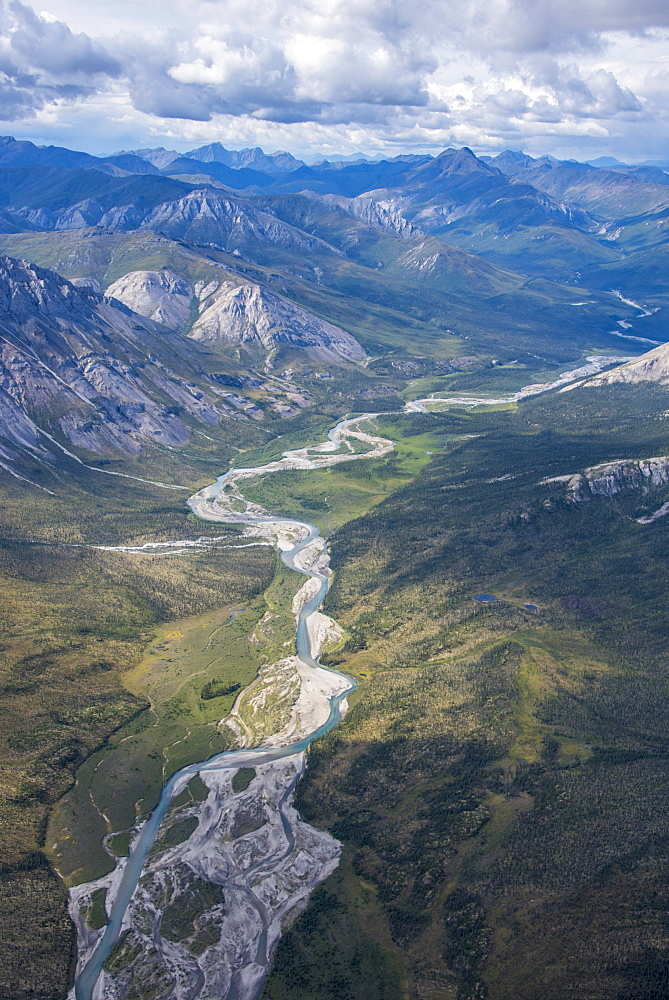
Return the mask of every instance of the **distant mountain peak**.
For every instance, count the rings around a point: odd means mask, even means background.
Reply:
[[[464,161],[469,160],[479,160],[469,147],[464,146],[462,147],[448,147],[438,154],[435,158],[437,160],[447,159],[452,160],[460,160]]]
[[[291,154],[281,150],[268,154],[260,147],[251,147],[238,150],[228,150],[218,140],[183,154],[184,158],[196,160],[202,163],[220,163],[233,169],[250,168],[271,173],[289,173],[305,165],[302,161],[295,158]]]
[[[478,158],[470,148],[465,146],[460,148],[448,148],[442,151],[437,157],[418,168],[432,172],[437,171],[442,175],[455,173],[472,172],[480,172],[490,174],[500,173],[497,168]]]
[[[123,150],[113,155],[116,156],[134,155],[147,161],[160,170],[165,168],[181,155],[173,150],[168,150],[163,147],[156,148],[146,148],[127,151]]]
[[[191,159],[195,159],[201,162],[220,162],[229,165],[230,153],[218,140],[184,153],[183,156]],[[263,152],[257,148],[254,150],[249,150],[249,152]]]
[[[12,136],[1,136],[0,141],[0,167],[21,167],[31,165],[42,165],[59,166],[67,168],[76,167],[86,168],[100,162],[97,157],[90,154],[52,145],[46,146],[38,146],[29,140],[17,139]]]
[[[511,164],[521,166],[528,166],[535,162],[531,156],[520,151],[510,150],[505,150],[489,161],[496,166],[501,167]]]
[[[616,158],[611,156],[601,156],[594,159],[586,161],[592,166],[605,168],[609,167],[624,166],[624,164]]]

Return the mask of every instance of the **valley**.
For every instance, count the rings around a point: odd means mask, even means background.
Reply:
[[[638,947],[637,920],[653,928],[661,955],[664,927],[662,904],[646,907],[648,891],[663,891],[664,675],[659,619],[663,616],[664,535],[640,535],[654,524],[636,524],[621,493],[574,505],[536,472],[563,464],[565,454],[592,449],[600,419],[599,456],[667,441],[661,420],[644,415],[664,398],[638,392],[613,441],[605,417],[607,401],[584,389],[527,401],[517,411],[457,412],[420,418],[465,435],[453,452],[436,457],[421,475],[360,521],[352,521],[333,537],[334,583],[325,607],[356,639],[327,661],[365,677],[365,694],[338,728],[313,750],[305,781],[298,787],[298,807],[307,820],[321,824],[345,843],[342,864],[308,919],[299,919],[280,944],[264,997],[309,996],[333,996],[343,987],[354,996],[454,995],[537,996],[552,989],[591,997],[625,995],[630,957]],[[391,985],[375,976],[373,953],[392,954],[404,972]],[[634,980],[640,996],[664,989],[660,961]],[[344,950],[332,972],[322,980],[323,940],[333,933]],[[611,900],[624,887],[627,903],[618,920]],[[507,599],[482,605],[473,599],[481,591]],[[538,615],[521,607],[530,600],[541,608]],[[620,407],[621,394],[611,394],[607,405]]]
[[[456,809],[453,815],[453,826],[449,821],[447,828],[450,837],[454,839],[450,848],[458,854],[458,841],[464,838],[463,851],[466,843],[473,842],[467,854],[473,849],[475,855],[480,851],[485,860],[487,849],[487,838],[479,845],[475,839],[479,831],[486,830],[491,832],[499,827],[494,843],[498,842],[497,838],[501,837],[503,831],[510,831],[514,821],[515,809],[521,817],[531,805],[531,796],[520,794],[520,800],[516,805],[513,794],[506,791],[504,779],[499,784],[502,774],[515,775],[520,760],[531,764],[542,759],[544,744],[552,730],[540,721],[540,706],[542,699],[542,688],[551,673],[559,675],[564,672],[565,664],[571,664],[567,669],[567,675],[572,677],[570,687],[579,683],[578,678],[581,671],[585,670],[591,679],[600,673],[605,678],[610,672],[611,668],[598,655],[597,646],[601,649],[601,637],[597,645],[587,642],[585,635],[571,637],[569,625],[563,621],[562,626],[557,626],[551,613],[555,596],[548,593],[545,580],[542,587],[535,583],[532,597],[536,591],[541,594],[541,621],[539,625],[534,625],[531,620],[532,615],[520,608],[515,607],[523,592],[519,587],[517,578],[514,586],[510,591],[507,583],[496,589],[505,596],[511,598],[511,604],[502,610],[498,622],[478,622],[473,629],[472,611],[465,615],[465,620],[469,619],[470,627],[464,630],[456,627],[452,632],[450,638],[450,654],[445,660],[437,654],[435,659],[427,634],[422,640],[419,654],[420,660],[427,663],[417,674],[406,676],[406,656],[416,655],[415,639],[422,629],[420,615],[416,617],[418,606],[414,603],[408,606],[414,609],[409,611],[407,624],[407,595],[403,592],[402,597],[404,605],[404,626],[411,624],[407,633],[408,645],[403,646],[396,635],[393,638],[394,660],[389,663],[390,669],[382,670],[379,664],[370,663],[367,652],[356,652],[356,642],[348,639],[341,652],[333,652],[326,656],[326,663],[346,664],[346,670],[350,669],[368,685],[364,702],[357,701],[351,717],[354,722],[344,724],[344,731],[352,724],[354,734],[362,723],[362,719],[375,720],[376,726],[385,713],[381,708],[382,703],[392,707],[399,695],[398,707],[403,703],[414,684],[425,684],[428,679],[437,705],[448,705],[455,695],[456,704],[461,703],[461,711],[467,704],[467,691],[472,684],[476,685],[475,677],[477,670],[483,668],[485,672],[484,691],[490,691],[489,684],[496,684],[497,698],[501,697],[507,683],[511,685],[505,696],[508,703],[506,710],[501,712],[501,704],[496,704],[493,715],[485,722],[486,713],[476,722],[477,712],[475,707],[477,703],[476,697],[469,710],[460,720],[456,733],[448,735],[448,729],[443,733],[443,724],[422,712],[420,718],[420,741],[424,743],[429,733],[436,740],[438,745],[443,745],[443,739],[452,740],[451,755],[447,755],[447,765],[450,772],[454,770],[456,775],[462,765],[458,755],[465,751],[469,740],[474,739],[474,745],[487,745],[487,749],[481,759],[481,764],[485,764],[484,772],[477,771],[476,766],[470,774],[469,764],[463,773],[467,775],[467,781],[471,781],[476,773],[476,783],[487,783],[484,774],[491,770],[499,773],[495,780],[496,793],[491,799],[489,794],[478,801],[475,794],[472,798],[475,786],[471,786],[471,790],[463,811]],[[160,989],[169,989],[165,978],[176,960],[175,970],[180,969],[181,981],[190,983],[189,990],[194,989],[192,977],[198,966],[194,966],[190,974],[185,974],[184,958],[178,959],[175,952],[169,961],[164,954],[160,964],[156,966],[155,959],[141,958],[146,954],[146,946],[142,946],[133,922],[138,917],[125,924],[125,934],[123,948],[114,960],[117,964],[106,965],[108,975],[121,975],[121,981],[129,981],[124,978],[131,974],[129,982],[134,983],[134,990],[144,990],[156,982],[155,977],[159,975]],[[172,824],[169,829],[178,828],[182,815],[192,817],[195,828],[189,827],[179,836],[184,847],[172,847],[170,842],[165,843],[170,854],[160,853],[155,873],[171,871],[173,866],[179,864],[182,859],[190,859],[190,867],[197,861],[196,867],[202,864],[202,858],[206,856],[206,847],[218,828],[218,821],[207,834],[203,834],[202,817],[209,814],[193,813],[194,806],[186,799],[185,808],[179,811],[171,818]],[[419,933],[418,946],[423,954],[425,945],[420,936],[421,930],[425,931],[425,924],[429,925],[431,905],[429,902],[431,894],[429,890],[427,894],[428,911],[417,923],[415,914],[407,924],[409,913],[414,911],[414,907],[405,908],[407,903],[396,904],[388,911],[389,927],[382,935],[382,940],[374,942],[376,947],[392,951],[391,941],[387,938],[389,932],[396,948],[399,944],[402,953],[410,960],[412,938]],[[240,947],[238,934],[230,932],[230,921],[240,920],[237,905],[233,902],[235,895],[236,876],[231,875],[229,862],[222,868],[208,869],[208,879],[216,883],[220,875],[213,872],[225,873],[224,877],[226,908],[223,912],[223,924],[216,926],[208,945],[195,943],[196,954],[208,955],[211,948],[215,950],[218,946],[215,940],[216,936],[227,928],[227,939],[236,941],[235,949]],[[249,517],[261,518],[269,516],[257,505],[257,500],[253,501],[246,513],[234,511],[235,502],[241,495],[233,484],[231,493],[227,494],[225,490],[226,476],[217,484],[217,493],[218,499],[208,516],[216,518],[231,518],[235,521],[242,522]],[[563,768],[571,769],[589,760],[593,751],[588,739],[579,738],[572,726],[572,732],[561,733],[562,739],[554,742],[558,756],[556,760],[560,762]],[[349,461],[358,457],[359,462],[367,463],[369,459],[365,458],[364,453],[360,456],[335,454],[331,460],[325,457],[328,449],[336,453],[340,448],[340,438],[333,434],[328,441],[328,446],[294,452],[288,460],[293,463],[299,473],[298,480],[303,476],[309,477],[315,474],[304,468],[305,459],[328,462],[340,459]],[[296,935],[301,935],[301,920],[298,920],[295,931],[290,931],[288,936],[279,946],[278,963],[265,990],[269,996],[278,995],[275,990],[281,990],[281,979],[286,949],[290,949]],[[411,742],[411,734],[416,731],[405,708],[396,716],[390,709],[390,721],[394,718],[395,724],[390,729],[396,729],[397,735],[390,743],[394,748],[393,753],[402,754],[402,743]],[[280,709],[281,701],[277,696],[285,683],[285,673],[277,675],[272,668],[264,667],[259,676],[265,679],[261,682],[266,688],[267,694],[259,703],[267,707],[269,697],[273,705]],[[228,768],[238,766],[231,761],[239,759],[244,767],[253,767],[258,774],[257,765],[264,760],[262,748],[260,756],[251,756],[245,751],[238,751],[230,757],[231,763],[226,762],[229,755],[225,754],[220,759],[214,758],[205,770],[215,772],[218,767],[225,772]],[[235,823],[235,809],[249,808],[246,801],[220,797],[231,795],[226,785],[216,785],[219,804],[215,815],[219,815],[219,809],[229,825]],[[319,762],[328,759],[326,739],[322,750],[317,751],[316,765],[309,770],[309,780],[306,785],[302,783],[299,789],[306,788],[306,793],[300,791],[301,808],[309,813],[310,809],[309,788],[313,782],[318,782]],[[255,961],[257,972],[245,974],[244,980],[245,984],[244,989],[252,992],[239,992],[242,988],[240,980],[238,985],[234,987],[236,995],[255,996],[261,981],[257,977],[261,970],[266,970],[266,962],[256,955]],[[353,861],[353,871],[349,864],[341,871],[347,875],[338,875],[336,884],[340,893],[347,895],[352,892],[355,898],[356,891],[355,887],[358,877],[356,873],[359,863],[359,859]],[[446,435],[443,443],[448,445],[456,453],[464,447],[474,447],[473,442],[480,438],[480,431],[478,435],[462,434],[455,435],[451,434]],[[239,720],[244,724],[238,729],[238,723],[233,724],[232,715],[228,724],[233,731],[241,732],[241,739],[253,741],[254,737],[243,715],[243,700],[237,699],[237,711]],[[358,636],[362,634],[367,636],[374,635],[375,630],[374,619],[368,611],[363,620],[358,619],[353,626],[351,635]],[[344,845],[357,844],[357,837],[346,821],[342,819],[333,827],[333,832],[344,841]],[[413,417],[409,413],[406,417],[394,419],[394,433],[397,437],[398,421],[404,420],[404,432],[401,437],[407,439],[416,438],[416,428],[411,426],[412,421],[425,418]],[[279,716],[271,724],[271,729],[261,728],[255,738],[263,740],[261,747],[267,745],[274,747],[276,738],[268,735],[280,727]],[[225,976],[224,970],[229,966],[235,968],[229,947],[224,952],[219,954],[215,965],[218,977]],[[181,898],[178,893],[191,891],[191,882],[176,881],[168,892],[168,897],[173,901],[169,906],[177,905],[174,900]],[[456,930],[463,918],[462,911],[468,914],[472,906],[472,899],[465,894],[459,910],[455,910],[451,919]],[[345,751],[347,737],[343,735],[344,747],[341,736],[335,737],[337,750],[336,760],[340,766],[348,761],[350,767],[350,757]],[[144,895],[139,897],[146,900],[142,905],[146,906],[151,897],[149,886],[156,876],[152,873],[153,869],[148,867],[143,877]],[[205,514],[207,513],[208,495],[212,495],[210,491],[205,490],[191,501],[195,508]],[[481,411],[479,423],[483,427],[489,422],[493,424],[503,415],[493,409]],[[81,892],[75,893],[74,900],[92,898],[91,893],[97,890],[98,886],[103,883],[96,882],[89,886],[81,886]],[[245,469],[232,471],[230,481],[234,484],[240,481],[244,482],[248,479],[252,482],[255,477],[249,475]],[[428,754],[423,765],[413,762],[412,769],[421,788],[420,766],[434,767],[435,760]],[[414,809],[420,802],[426,795],[429,802],[435,786],[433,779],[428,781],[419,799],[413,797]],[[373,812],[366,819],[366,839],[375,834],[376,822]],[[422,446],[435,443],[434,437],[421,440],[420,436],[413,443],[413,451]],[[201,911],[202,917],[192,926],[200,933],[203,927],[202,918],[215,912],[205,908]],[[386,794],[391,791],[386,778],[377,768],[374,773],[382,781]],[[331,871],[331,854],[324,854],[324,875]],[[330,802],[328,809],[332,809],[333,788],[324,799],[321,793],[318,797],[321,803]],[[269,859],[265,857],[263,861],[249,870],[254,871],[259,866],[264,871],[268,870]],[[505,474],[495,480],[501,483],[516,478],[514,474]],[[459,617],[462,625],[462,610],[457,609],[457,602],[450,612],[450,617],[456,610],[456,622]],[[345,788],[350,795],[352,790],[350,779],[344,778],[342,792]],[[301,972],[305,982],[311,982],[309,968],[303,968]],[[239,827],[242,840],[253,837],[253,833],[245,833],[246,827]],[[480,902],[477,902],[478,910],[477,920],[480,925],[484,917]],[[392,839],[386,849],[386,861],[392,859]],[[376,905],[377,915],[376,923],[383,927],[384,921],[379,912],[378,901]],[[291,951],[291,970],[288,977],[294,977],[295,956]],[[406,860],[402,863],[403,881],[406,887],[407,868]],[[363,978],[358,981],[358,988],[369,988],[370,984]],[[463,423],[464,415],[458,419],[456,410],[450,422]],[[208,788],[212,787],[205,772],[198,766]],[[441,849],[449,856],[448,842],[441,842]],[[119,898],[119,890],[114,891],[112,882],[111,899]],[[110,927],[114,926],[114,905],[112,901]],[[444,977],[444,973],[437,968],[430,975]],[[267,482],[282,473],[275,468]],[[270,521],[267,526],[271,534],[277,527]],[[277,794],[282,796],[285,785],[279,784]],[[466,601],[472,602],[473,594],[462,595]],[[371,645],[378,657],[378,640]],[[519,677],[516,682],[511,684],[511,678],[516,671]],[[301,731],[297,730],[290,730],[292,740]],[[375,690],[381,695],[382,702],[375,701]],[[438,869],[433,872],[432,879],[436,878],[438,885],[439,878]],[[423,878],[421,882],[425,893],[425,886],[432,883]],[[280,852],[279,859],[283,865],[287,856]],[[443,444],[440,453],[443,461],[449,450],[443,451]],[[187,779],[194,771],[190,767],[184,774]],[[336,910],[341,910],[344,905],[340,897]],[[189,853],[191,843],[195,844],[195,855]],[[319,917],[322,923],[323,918],[327,922],[321,929],[325,931],[329,917]],[[444,434],[444,428],[437,426],[436,434]],[[665,480],[658,480],[657,485],[661,491]],[[318,595],[311,602],[310,606],[315,606],[319,599]],[[453,874],[457,873],[459,869],[454,859]],[[450,978],[457,974],[457,965],[455,969],[451,969]],[[267,468],[271,470],[282,463],[273,463]],[[260,883],[256,879],[254,886],[254,894],[258,891],[257,887]],[[410,965],[406,972],[410,975],[415,975]],[[501,721],[505,719],[502,731],[497,728]],[[231,985],[220,987],[226,991],[233,989]],[[388,537],[393,538],[397,533],[396,527]],[[366,707],[361,719],[360,710],[366,702]],[[477,932],[480,936],[485,930],[482,925]],[[324,816],[321,807],[315,816]],[[263,529],[261,520],[255,530]],[[307,888],[312,889],[315,883],[310,881]],[[369,650],[369,643],[364,641],[363,646]],[[382,659],[387,659],[387,653],[381,653]],[[445,682],[445,687],[442,694],[440,685]],[[482,750],[474,750],[475,758]],[[402,812],[410,806],[406,803],[402,808]],[[454,687],[455,678],[459,678],[458,685]],[[387,634],[387,630],[382,629],[380,635]],[[290,707],[291,696],[285,706]],[[157,914],[159,920],[161,911],[158,907]],[[499,678],[495,682],[496,672],[499,672]],[[204,968],[210,967],[205,959]],[[265,785],[265,802],[268,793]],[[548,485],[551,480],[541,480]],[[253,683],[248,692],[254,691]],[[565,380],[560,380],[557,384],[562,385]],[[440,677],[440,669],[446,671]],[[388,426],[393,427],[392,418]],[[420,665],[416,661],[414,670]],[[371,708],[373,713],[371,719],[369,713]],[[160,883],[164,885],[164,874]],[[268,951],[263,951],[263,955],[269,955]],[[175,787],[175,793],[178,794],[179,788]],[[323,897],[316,895],[316,901]],[[341,427],[346,429],[346,421]],[[321,453],[324,458],[316,458]],[[474,730],[469,729],[474,722]],[[83,991],[80,996],[88,996]],[[257,710],[253,709],[252,718]],[[476,411],[471,415],[475,419]],[[513,688],[517,685],[517,694]],[[299,704],[299,697],[294,705]],[[221,506],[220,512],[215,508]],[[244,953],[237,950],[238,955]],[[487,956],[482,954],[481,960]],[[418,761],[422,760],[419,753]],[[428,635],[431,630],[428,625]],[[486,726],[491,728],[486,732]],[[512,806],[510,813],[508,805]],[[283,904],[284,897],[280,895]],[[607,496],[613,495],[608,491]],[[293,601],[293,608],[297,607]],[[566,631],[566,635],[559,634]],[[496,747],[496,754],[492,752]],[[138,915],[142,909],[136,911]],[[266,949],[267,944],[261,946]],[[267,477],[262,477],[261,482]],[[289,980],[294,983],[294,978]]]
[[[216,144],[183,155],[157,150],[101,158],[4,139],[0,150],[0,578],[2,582],[0,785],[2,864],[0,1000],[163,1000],[217,995],[242,1000],[654,1000],[667,993],[666,732],[667,389],[664,259],[668,188],[662,171],[605,168],[508,152],[483,158],[466,149],[383,160],[306,166],[287,154],[235,156]]]
[[[129,967],[120,986],[138,993],[154,989],[156,977],[162,990],[197,995],[214,987],[239,996],[254,997],[264,976],[283,920],[332,869],[338,846],[288,814],[292,793],[303,768],[303,754],[310,741],[336,724],[354,681],[322,669],[315,660],[324,641],[340,640],[341,632],[317,610],[328,587],[329,559],[315,528],[295,520],[278,521],[270,513],[250,504],[240,513],[232,508],[240,493],[226,494],[226,483],[264,474],[262,468],[232,471],[191,498],[190,505],[204,519],[245,524],[254,532],[276,540],[285,565],[310,578],[298,592],[279,576],[265,596],[268,608],[251,635],[256,646],[262,635],[272,634],[273,644],[262,650],[264,663],[256,680],[248,686],[248,678],[226,686],[244,689],[216,729],[228,746],[259,747],[255,752],[243,749],[217,755],[210,737],[205,756],[212,758],[179,770],[175,759],[164,752],[179,744],[179,755],[197,756],[185,712],[177,702],[184,685],[169,667],[167,683],[173,685],[171,712],[187,735],[163,749],[162,781],[169,777],[156,808],[131,834],[128,861],[119,861],[111,876],[80,886],[72,895],[71,910],[78,927],[80,959],[74,995],[83,1000],[109,989],[104,981]],[[188,927],[176,940],[197,936],[188,947],[201,961],[195,962],[190,953],[161,943],[158,964],[154,954],[166,908],[153,905],[157,927],[147,935],[145,910],[155,891],[150,888],[153,872],[146,862],[173,796],[177,799],[193,774],[216,794],[216,807],[207,794],[199,815],[188,800],[162,836],[170,854],[161,857],[156,876],[163,895],[165,872],[178,872],[185,860],[201,869],[210,883],[224,885],[226,906],[215,923]],[[324,445],[287,454],[283,464],[298,470],[302,465],[356,460],[357,454],[326,456],[348,442],[348,434],[368,445],[368,455],[387,453],[393,443],[368,434],[356,421],[341,421]],[[230,799],[229,772],[245,768],[255,777],[259,770],[264,785],[241,799]],[[85,913],[90,913],[94,896],[105,890],[110,919],[101,935],[94,937]],[[97,763],[92,775],[104,785],[109,783],[127,809],[132,791],[119,780],[119,750],[109,756],[116,771],[110,784]],[[97,810],[111,829],[133,822],[103,805],[90,784],[80,778]],[[192,877],[184,883],[175,874],[168,906],[178,911],[191,891]],[[293,601],[287,606],[297,618],[297,641],[292,654],[292,628],[281,630],[281,611],[286,612],[286,582]],[[236,829],[232,850],[220,849],[220,823]],[[305,838],[313,840],[310,878],[305,872]],[[215,658],[204,670],[217,669],[216,682],[223,686],[230,678],[220,677],[220,664]],[[182,815],[194,822],[174,840],[168,833],[186,822]],[[193,672],[193,656],[187,654],[188,684],[204,672]],[[240,614],[231,622],[247,637]],[[147,804],[142,797],[134,808],[146,815]],[[258,915],[249,925],[249,902]],[[255,818],[246,828],[244,819],[249,809]],[[282,824],[286,846],[276,839]],[[132,748],[131,755],[144,756],[147,750]],[[144,679],[147,669],[140,664],[137,675]],[[258,858],[248,869],[248,855]],[[175,854],[174,842],[185,844]],[[207,909],[195,916],[211,917]],[[283,657],[272,664],[272,653]],[[160,719],[152,697],[152,712]],[[210,650],[211,635],[203,648]]]

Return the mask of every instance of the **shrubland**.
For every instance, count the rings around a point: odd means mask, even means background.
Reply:
[[[139,662],[150,639],[170,620],[244,602],[265,590],[275,571],[275,555],[269,547],[231,548],[240,541],[233,530],[190,520],[180,492],[159,496],[155,487],[111,479],[106,497],[73,490],[68,501],[31,494],[13,481],[7,488],[1,512],[0,597],[2,623],[2,730],[0,734],[0,834],[2,849],[0,996],[12,999],[62,997],[70,986],[74,957],[74,932],[66,910],[66,890],[51,866],[53,842],[47,825],[53,805],[73,784],[76,770],[122,726],[146,727],[149,702],[143,693],[132,694],[121,680],[131,666]],[[87,545],[201,536],[221,536],[214,547],[177,557],[137,556],[101,551]],[[72,846],[80,864],[95,845],[85,836],[73,837]]]
[[[298,805],[306,819],[326,827],[345,844],[342,866],[281,942],[264,998],[405,997],[547,1000],[662,997],[666,992],[667,904],[669,897],[667,798],[669,695],[667,690],[669,522],[663,518],[644,526],[630,516],[630,497],[622,494],[573,503],[561,482],[542,482],[606,460],[659,456],[669,451],[665,393],[647,388],[619,387],[602,391],[582,389],[527,401],[513,411],[391,418],[404,432],[458,435],[461,440],[363,518],[344,525],[330,538],[335,578],[325,608],[349,629],[349,642],[328,661],[364,680],[345,722],[313,747],[306,778],[298,788]],[[324,975],[322,940],[336,941],[336,966]],[[400,970],[388,981],[371,955],[383,955]],[[666,501],[666,489],[638,498],[646,507]],[[476,603],[480,592],[499,596],[495,604]]]
[[[664,503],[667,490],[571,502],[563,482],[544,482],[604,461],[669,453],[664,391],[617,386],[535,398],[509,410],[382,415],[373,428],[396,441],[396,452],[377,463],[363,458],[337,468],[271,476],[248,483],[244,493],[278,512],[299,513],[329,533],[335,578],[325,609],[348,629],[345,645],[323,659],[362,680],[344,723],[314,746],[297,802],[305,818],[331,830],[344,844],[343,863],[281,940],[265,1000],[406,997],[578,1000],[663,996],[667,872],[664,859],[668,702],[666,688],[667,519],[642,526],[633,518]],[[262,663],[282,655],[292,635],[290,601],[298,583],[266,546],[244,545],[233,528],[193,520],[179,494],[86,472],[61,504],[14,484],[6,491],[0,559],[5,617],[2,837],[5,842],[1,997],[62,997],[72,977],[73,939],[62,888],[48,859],[72,882],[88,878],[112,864],[100,841],[124,855],[134,819],[150,808],[167,773],[226,747],[227,734],[217,724]],[[210,548],[168,558],[103,551],[92,545],[200,537],[212,539]],[[319,438],[311,417],[282,439],[238,457],[239,464],[254,463]],[[473,600],[481,592],[502,598],[492,605]]]

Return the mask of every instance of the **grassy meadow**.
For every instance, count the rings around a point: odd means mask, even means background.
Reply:
[[[227,608],[253,607],[274,576],[277,558],[269,547],[230,548],[238,542],[238,533],[224,526],[195,522],[182,502],[187,493],[160,491],[151,486],[89,473],[59,498],[28,490],[13,480],[6,484],[0,509],[0,568],[2,727],[0,738],[0,831],[2,858],[0,997],[45,999],[64,996],[71,983],[74,957],[74,932],[66,910],[66,892],[51,863],[66,877],[79,867],[92,872],[102,864],[100,838],[106,829],[84,789],[92,761],[100,762],[100,751],[124,726],[139,733],[150,724],[150,699],[138,686],[133,692],[123,682],[124,673],[141,662],[148,644],[173,621],[204,613],[230,617]],[[102,551],[89,545],[200,537],[218,538],[211,548],[176,557],[136,556]],[[68,818],[71,841],[57,839],[54,825],[63,807],[53,808],[69,788],[81,800],[76,828]],[[213,730],[203,725],[200,730],[215,742]],[[215,715],[216,701],[203,703]],[[161,781],[161,763],[153,780]],[[185,733],[176,725],[175,740]],[[150,757],[147,770],[158,763]],[[171,750],[176,762],[180,748]]]
[[[361,430],[394,440],[395,447],[393,452],[381,459],[357,459],[319,470],[277,472],[245,482],[243,491],[246,498],[262,505],[273,512],[304,519],[316,525],[325,536],[352,519],[362,516],[391,494],[414,479],[437,451],[451,446],[451,435],[440,436],[436,428],[418,435],[405,436],[402,421],[381,416],[362,423]]]
[[[102,846],[103,837],[116,855],[126,855],[134,821],[151,808],[164,781],[174,770],[227,748],[233,735],[218,724],[263,664],[281,658],[294,649],[292,598],[304,578],[284,568],[268,545],[240,545],[237,529],[201,521],[186,511],[182,494],[77,468],[78,479],[69,479],[62,500],[9,482],[0,511],[3,630],[3,692],[2,777],[4,792],[0,807],[5,895],[0,903],[0,918],[5,929],[0,996],[51,997],[64,995],[73,973],[74,940],[63,887],[52,866],[67,883],[84,881],[108,871],[113,862]],[[408,442],[400,458],[370,484],[371,462],[351,488],[336,513],[337,523],[361,513],[418,472],[427,460],[431,437]],[[169,557],[103,551],[92,546],[202,537],[211,539],[209,548]],[[267,447],[238,454],[241,464],[271,460],[273,450],[321,441],[332,421],[310,419]],[[182,467],[175,478],[197,488],[206,461],[197,458],[196,468]],[[44,916],[39,928],[26,939],[24,929],[36,909]],[[97,899],[89,920],[100,922],[103,904]],[[168,480],[170,470],[159,465],[150,472]],[[303,508],[310,521],[315,511]]]

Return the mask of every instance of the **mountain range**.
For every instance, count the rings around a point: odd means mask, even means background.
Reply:
[[[223,720],[251,684],[268,734],[295,689],[266,666],[290,663],[301,582],[263,538],[247,538],[240,525],[197,519],[183,500],[197,490],[207,513],[213,479],[236,466],[246,499],[275,515],[315,524],[329,544],[310,542],[320,580],[334,570],[325,610],[335,618],[322,662],[360,681],[350,712],[334,732],[314,744],[295,801],[301,815],[341,842],[341,864],[290,927],[287,918],[263,1000],[423,1000],[654,999],[666,996],[667,911],[666,699],[669,473],[666,438],[669,377],[669,177],[660,164],[582,163],[509,151],[488,158],[463,147],[429,155],[301,160],[284,151],[228,150],[216,142],[186,152],[141,148],[104,157],[7,138],[0,140],[0,584],[2,631],[0,1000],[62,1000],[73,993],[73,912],[91,941],[108,919],[106,890],[90,882],[131,849],[132,829],[170,773],[231,746]],[[173,954],[205,967],[219,916],[235,913],[229,898],[169,860],[175,880],[156,920]],[[138,925],[126,925],[105,966],[120,998],[172,999],[186,980],[165,978],[165,954]],[[158,852],[184,845],[212,804],[199,777],[175,794]],[[227,831],[225,845],[247,859],[252,845],[287,830],[243,808]],[[371,415],[384,452],[365,453],[365,433],[340,440],[329,430],[347,414]],[[255,769],[230,774],[230,795],[254,789]],[[68,912],[63,879],[89,887]],[[221,487],[233,512],[243,507],[229,476]]]
[[[345,390],[371,397],[402,392],[409,372],[454,372],[474,363],[480,367],[521,362],[530,370],[579,358],[586,351],[644,351],[667,339],[664,318],[669,285],[661,279],[669,241],[669,176],[655,166],[594,165],[510,152],[480,158],[467,148],[390,159],[305,163],[284,152],[266,154],[259,148],[229,152],[218,142],[181,154],[163,149],[134,150],[104,157],[7,138],[0,140],[0,250],[7,254],[0,271],[0,289],[6,300],[2,382],[4,461],[56,447],[45,435],[86,455],[133,454],[152,446],[181,447],[201,423],[294,416],[319,393],[332,368]],[[283,369],[291,372],[292,387],[272,382]],[[222,376],[237,388],[235,401],[221,387]]]
[[[581,163],[506,151],[494,157],[476,157],[468,148],[445,150],[437,156],[405,155],[386,160],[322,161],[309,166],[286,152],[266,154],[259,148],[231,151],[216,142],[182,154],[164,149],[133,150],[104,157],[7,138],[0,139],[0,230],[9,233],[57,230],[91,225],[126,229],[144,226],[173,231],[181,218],[180,237],[205,242],[221,242],[200,220],[219,213],[218,198],[250,211],[253,203],[271,196],[278,215],[282,199],[292,194],[307,195],[324,206],[336,203],[344,210],[383,231],[430,233],[503,267],[528,276],[586,285],[596,282],[599,268],[665,244],[669,207],[669,175],[657,166]],[[191,232],[185,227],[183,217],[199,221]]]
[[[215,443],[212,433],[230,437],[229,421],[264,421],[294,415],[309,402],[309,393],[266,372],[255,372],[253,366],[285,346],[328,365],[355,366],[367,361],[365,352],[351,335],[251,282],[201,281],[194,287],[168,270],[133,272],[113,284],[107,296],[98,292],[95,280],[70,282],[54,272],[8,257],[0,257],[0,466],[11,475],[32,482],[35,475],[56,475],[59,462],[130,458],[148,449],[182,448],[202,435]],[[220,356],[206,346],[219,341],[248,345],[245,366]],[[200,313],[192,323],[194,304],[200,302]],[[181,336],[189,325],[189,337]]]

